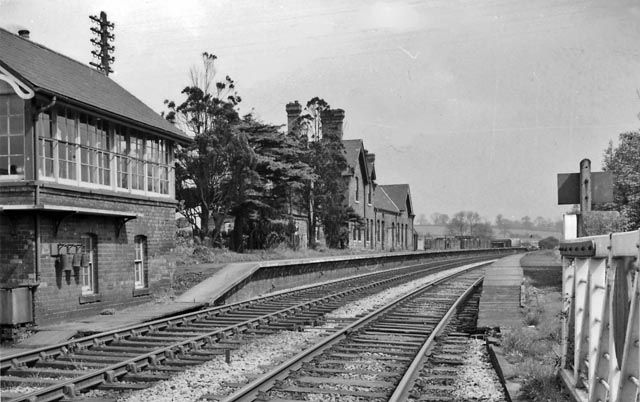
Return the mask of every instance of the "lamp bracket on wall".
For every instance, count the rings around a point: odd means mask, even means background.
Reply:
[[[127,222],[137,218],[137,216],[129,216],[127,217],[116,217],[115,227],[116,229],[116,237],[118,238],[120,235],[121,230]]]

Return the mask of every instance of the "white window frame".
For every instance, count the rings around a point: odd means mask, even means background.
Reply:
[[[148,288],[148,283],[145,283],[145,255],[147,239],[143,236],[136,236],[134,241],[135,245],[134,270],[134,289],[143,289]]]
[[[81,289],[82,295],[93,295],[98,293],[96,274],[96,263],[94,251],[94,247],[97,250],[96,244],[93,243],[96,241],[96,236],[91,234],[87,234],[82,236],[84,251],[88,256],[89,261],[86,267],[81,267],[82,271],[82,284]]]

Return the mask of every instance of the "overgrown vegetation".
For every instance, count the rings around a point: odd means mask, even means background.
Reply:
[[[621,216],[623,229],[628,230],[635,230],[640,228],[640,132],[629,132],[620,134],[618,147],[614,147],[612,141],[604,152],[603,170],[612,172],[614,177],[614,196],[613,209],[620,212]]]
[[[315,240],[315,227],[323,225],[328,248],[344,248],[348,241],[346,226],[348,222],[359,222],[360,218],[345,203],[346,182],[342,176],[347,167],[341,139],[323,134],[319,118],[323,113],[332,111],[324,100],[315,98],[308,102],[302,125],[318,130],[310,141],[298,132],[282,133],[281,127],[261,122],[250,114],[240,118],[237,108],[241,100],[236,91],[235,82],[227,75],[224,80],[216,80],[216,55],[204,52],[202,68],[191,68],[190,85],[183,89],[184,100],[180,103],[165,101],[168,109],[165,118],[194,136],[194,141],[186,147],[178,147],[176,154],[176,197],[180,202],[178,212],[183,215],[192,227],[191,233],[206,244],[230,249],[241,253],[248,249],[269,249],[283,244],[294,249],[297,244],[294,215],[308,215],[311,223],[307,237]],[[233,220],[233,229],[228,235],[223,229],[223,225]]]
[[[570,402],[569,398],[565,393],[558,375],[560,364],[561,323],[560,317],[561,303],[561,281],[556,271],[561,269],[557,254],[550,251],[542,251],[528,254],[520,261],[525,273],[525,291],[522,327],[502,333],[501,346],[502,352],[507,361],[515,367],[514,371],[517,376],[514,380],[521,384],[520,396],[533,402]]]

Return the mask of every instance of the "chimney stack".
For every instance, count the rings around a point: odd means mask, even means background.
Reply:
[[[18,32],[18,36],[24,39],[30,39],[30,31],[26,29],[20,29]]]
[[[322,138],[331,138],[333,139],[342,140],[343,134],[343,122],[345,115],[345,111],[342,109],[328,109],[321,112],[322,134]]]
[[[302,106],[296,101],[286,104],[287,122],[287,132],[292,133],[299,136],[300,121],[300,117],[302,110]]]
[[[368,163],[373,164],[375,163],[375,154],[373,153],[368,153],[367,151],[366,155],[366,159]]]

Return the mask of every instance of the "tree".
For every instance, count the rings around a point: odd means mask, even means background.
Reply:
[[[522,226],[523,228],[528,230],[532,229],[533,225],[529,216],[525,216],[521,218]]]
[[[235,108],[242,99],[236,94],[234,81],[228,76],[222,81],[216,81],[215,55],[205,52],[202,56],[204,66],[200,69],[193,67],[190,71],[191,85],[184,88],[182,93],[187,98],[178,105],[172,101],[164,101],[168,109],[165,118],[194,136],[194,141],[186,147],[179,147],[176,151],[176,197],[180,202],[178,210],[190,223],[202,239],[211,234],[214,242],[219,235],[220,228],[229,209],[230,199],[223,189],[232,174],[233,148],[238,147],[231,127],[240,120]],[[214,219],[215,224],[213,230],[208,229],[210,217]]]
[[[465,218],[465,211],[460,211],[455,214],[449,221],[447,226],[450,234],[461,236],[465,234],[467,226],[467,222]]]
[[[474,230],[474,234],[473,235],[483,238],[492,238],[493,236],[493,230],[491,226],[490,222],[482,222],[477,224]]]
[[[507,222],[505,218],[504,218],[502,214],[498,214],[496,217],[495,222],[496,226],[503,237],[507,235]]]
[[[316,179],[308,182],[304,194],[309,213],[310,231],[309,236],[314,247],[315,232],[318,224],[323,225],[327,246],[332,248],[345,247],[348,241],[347,224],[351,222],[362,225],[363,220],[353,209],[347,205],[346,198],[348,183],[343,174],[348,168],[343,145],[340,139],[322,134],[322,129],[320,115],[322,111],[330,109],[329,104],[322,99],[315,97],[308,102],[303,115],[303,125],[307,127],[307,134],[305,138],[309,137],[307,158],[305,162],[313,169]]]
[[[604,154],[604,170],[612,172],[614,179],[614,208],[621,213],[624,224],[625,230],[635,230],[640,228],[640,132],[629,132],[620,134],[618,147],[614,147],[611,141]]]
[[[449,222],[449,216],[446,214],[435,212],[435,213],[431,214],[431,221],[432,221],[434,225],[447,225]]]
[[[476,232],[476,227],[480,224],[481,220],[481,219],[480,215],[476,212],[472,211],[465,211],[464,215],[469,231],[469,235],[473,236],[478,234]]]
[[[248,248],[262,248],[270,246],[267,237],[271,235],[285,239],[289,224],[281,224],[283,220],[291,221],[291,205],[299,201],[295,196],[308,182],[316,179],[310,167],[303,161],[307,152],[297,137],[280,132],[280,127],[259,122],[251,115],[246,115],[234,129],[239,133],[235,137],[244,142],[238,142],[240,159],[234,162],[235,168],[228,191],[233,196],[232,214],[235,220],[233,238],[233,248],[237,251],[244,251],[244,237],[248,238]]]

